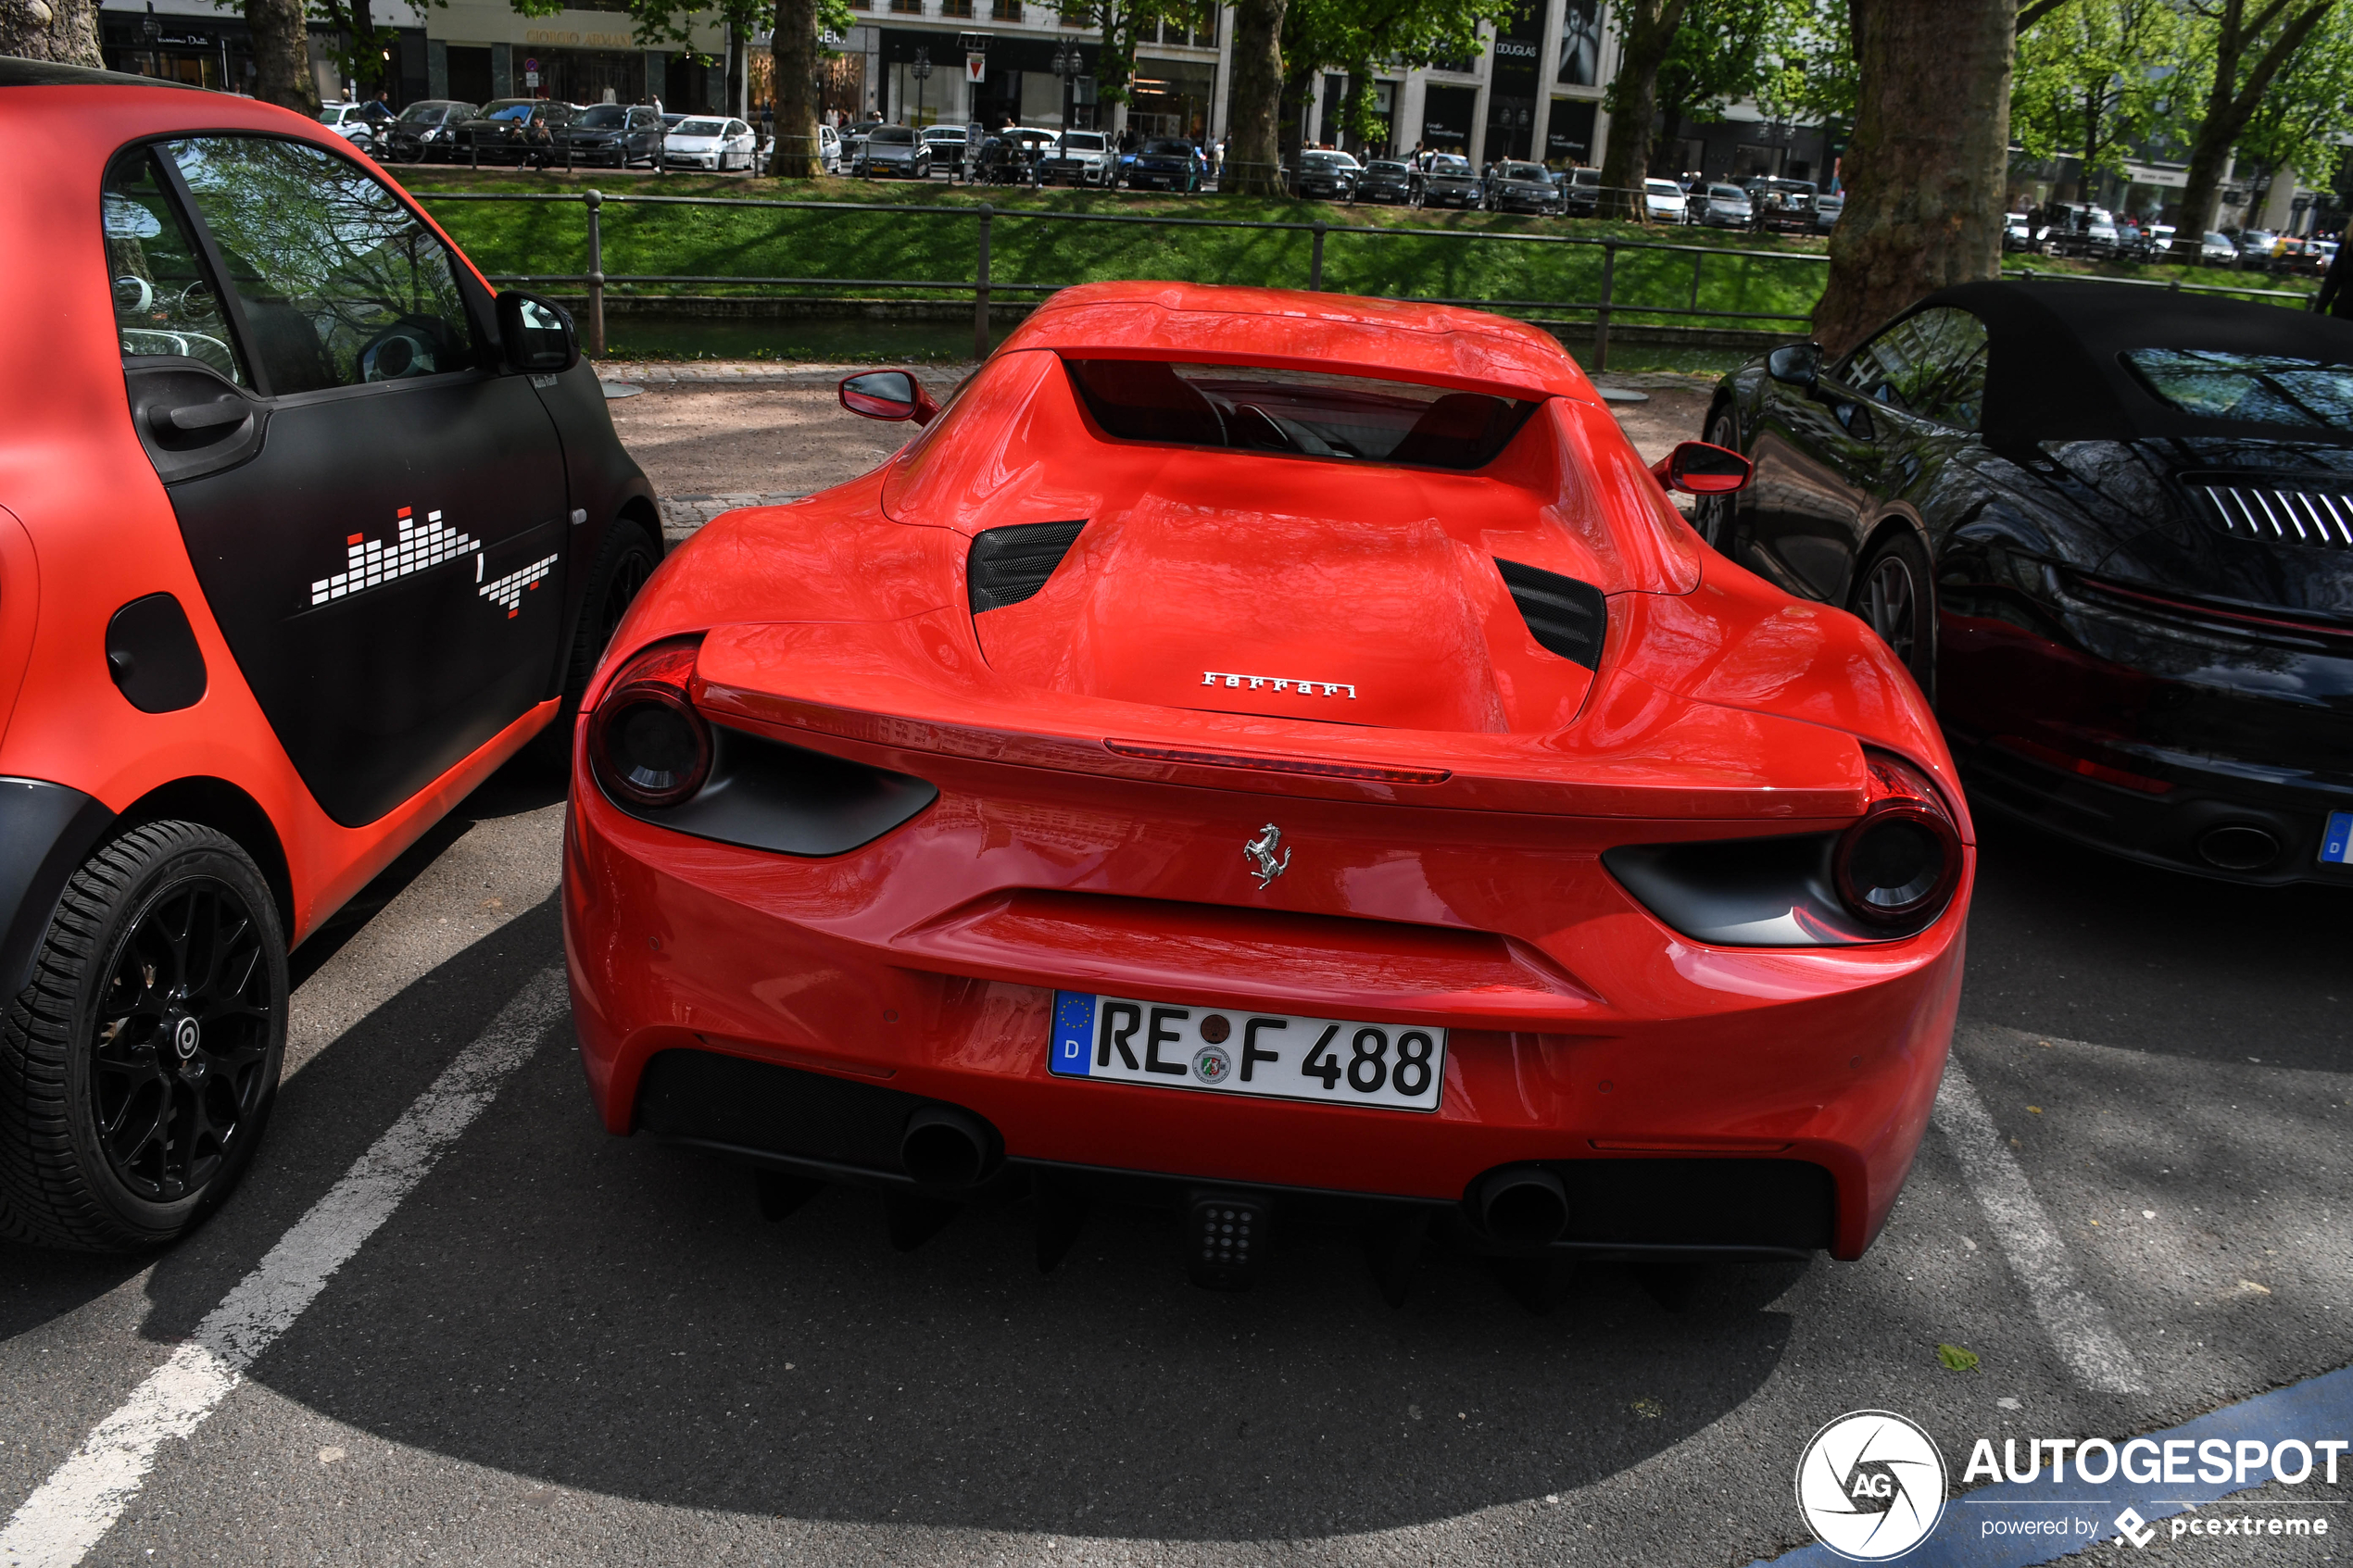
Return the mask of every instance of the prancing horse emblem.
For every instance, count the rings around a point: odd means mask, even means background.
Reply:
[[[1286,872],[1291,859],[1291,849],[1284,848],[1278,860],[1274,853],[1283,835],[1279,827],[1270,822],[1264,826],[1259,834],[1246,843],[1243,851],[1262,889]]]

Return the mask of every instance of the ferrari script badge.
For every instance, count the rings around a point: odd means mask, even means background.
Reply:
[[[1282,837],[1280,827],[1271,822],[1265,825],[1258,835],[1245,843],[1243,851],[1262,889],[1286,872],[1291,859],[1291,850],[1284,847],[1278,859],[1275,852]]]

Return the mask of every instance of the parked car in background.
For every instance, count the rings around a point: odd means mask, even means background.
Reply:
[[[1487,183],[1486,207],[1497,213],[1524,212],[1539,216],[1561,216],[1565,211],[1565,199],[1542,165],[1526,161],[1507,160],[1497,165]]]
[[[1719,182],[1703,186],[1694,198],[1696,202],[1695,216],[1700,225],[1710,227],[1746,228],[1754,222],[1754,210],[1747,194],[1736,185]]]
[[[931,168],[931,151],[920,138],[915,129],[905,125],[883,124],[874,127],[862,144],[852,172],[858,176],[872,179],[887,175],[916,179],[928,179]]]
[[[2153,257],[2161,257],[2169,251],[2177,234],[2177,227],[2171,224],[2154,223],[2144,226],[2144,254]]]
[[[820,164],[822,173],[836,175],[842,173],[844,167],[844,144],[841,132],[836,127],[821,123],[819,127]],[[763,168],[773,148],[763,138],[761,150]]]
[[[922,137],[932,156],[932,166],[935,172],[944,170],[961,179],[967,148],[967,135],[964,126],[941,124],[923,129]]]
[[[572,162],[623,168],[638,162],[653,163],[661,154],[665,133],[660,115],[650,107],[601,103],[580,111],[555,139],[560,158],[568,150]]]
[[[685,117],[666,132],[664,158],[671,166],[710,169],[715,172],[752,169],[755,159],[756,138],[748,121],[731,118],[709,117]]]
[[[2199,249],[2198,261],[2202,265],[2230,268],[2238,265],[2240,253],[2237,245],[2230,236],[2218,232],[2208,232],[2204,237]]]
[[[1435,154],[1429,158],[1428,168],[1419,172],[1416,194],[1418,205],[1426,207],[1476,207],[1481,204],[1482,185],[1478,175],[1465,157],[1452,154]]]
[[[1135,155],[1124,162],[1122,178],[1129,189],[1154,189],[1190,193],[1200,192],[1206,179],[1206,162],[1192,143],[1179,138],[1154,138],[1146,140]]]
[[[452,157],[454,127],[476,116],[477,106],[464,101],[428,98],[406,105],[385,132],[380,133],[375,152],[381,160],[411,162],[445,160]]]
[[[1690,220],[1690,213],[1683,192],[1673,181],[1662,178],[1650,178],[1643,182],[1645,213],[1650,221],[1671,224],[1687,224]]]
[[[555,135],[568,125],[574,112],[572,105],[547,100],[510,98],[487,102],[475,115],[449,127],[450,156],[457,160],[515,165],[547,161],[558,145]]]
[[[1352,200],[1362,166],[1348,153],[1326,149],[1309,149],[1300,152],[1292,182],[1295,194],[1302,199]]]
[[[1356,185],[1355,199],[1367,202],[1405,204],[1410,202],[1413,189],[1413,170],[1404,161],[1393,159],[1373,159],[1365,165]]]
[[[1116,181],[1116,155],[1106,132],[1074,130],[1062,132],[1040,167],[1041,182],[1110,188]]]
[[[2328,239],[2316,239],[2310,242],[2309,270],[2316,274],[2325,274],[2333,263],[2339,248],[2339,241]]]
[[[1758,177],[1743,183],[1756,214],[1757,227],[1769,232],[1811,232],[1813,225],[1813,206],[1818,189],[1812,182],[1778,177]]]
[[[2278,237],[2274,232],[2257,229],[2241,231],[2235,242],[2239,258],[2238,264],[2243,270],[2270,270]]]
[[[1565,211],[1568,216],[1592,217],[1597,212],[1600,189],[1600,170],[1592,168],[1579,168],[1563,172],[1557,179],[1563,191]]]
[[[1013,127],[991,135],[984,141],[980,163],[980,177],[985,182],[1006,184],[1026,184],[1037,182],[1043,161],[1052,153],[1058,139],[1056,132],[1034,127]]]
[[[361,149],[373,152],[379,140],[393,123],[395,117],[392,110],[380,102],[371,100],[358,103],[338,101],[323,104],[316,118],[319,122]]]
[[[845,169],[854,169],[867,136],[883,122],[874,118],[853,122],[839,130]]]
[[[1833,229],[1843,215],[1845,200],[1843,193],[1820,193],[1813,200],[1814,228],[1818,232],[1826,233]]]
[[[2005,252],[2023,252],[2032,248],[2033,233],[2028,214],[2021,212],[2012,212],[2005,215],[2002,245]]]

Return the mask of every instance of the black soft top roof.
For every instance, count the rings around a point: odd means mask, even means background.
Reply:
[[[187,91],[205,91],[192,84],[143,75],[90,69],[63,63],[0,56],[0,87],[19,86],[125,86],[164,88]]]
[[[2353,322],[2265,304],[2118,282],[2026,280],[1975,282],[1950,287],[1928,295],[1913,310],[1956,306],[1977,315],[1989,328],[1989,360],[1982,421],[1985,436],[1994,445],[2223,434],[2256,436],[2267,433],[2301,442],[2353,439],[2353,433],[2324,433],[2305,425],[2266,426],[2191,415],[2158,399],[2126,369],[2120,357],[2128,349],[2155,347],[2277,355],[2353,366]]]

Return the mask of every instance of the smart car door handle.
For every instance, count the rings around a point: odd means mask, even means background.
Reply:
[[[204,403],[176,407],[155,406],[148,410],[150,422],[159,434],[195,433],[242,423],[254,412],[251,406],[240,398],[221,398]]]

